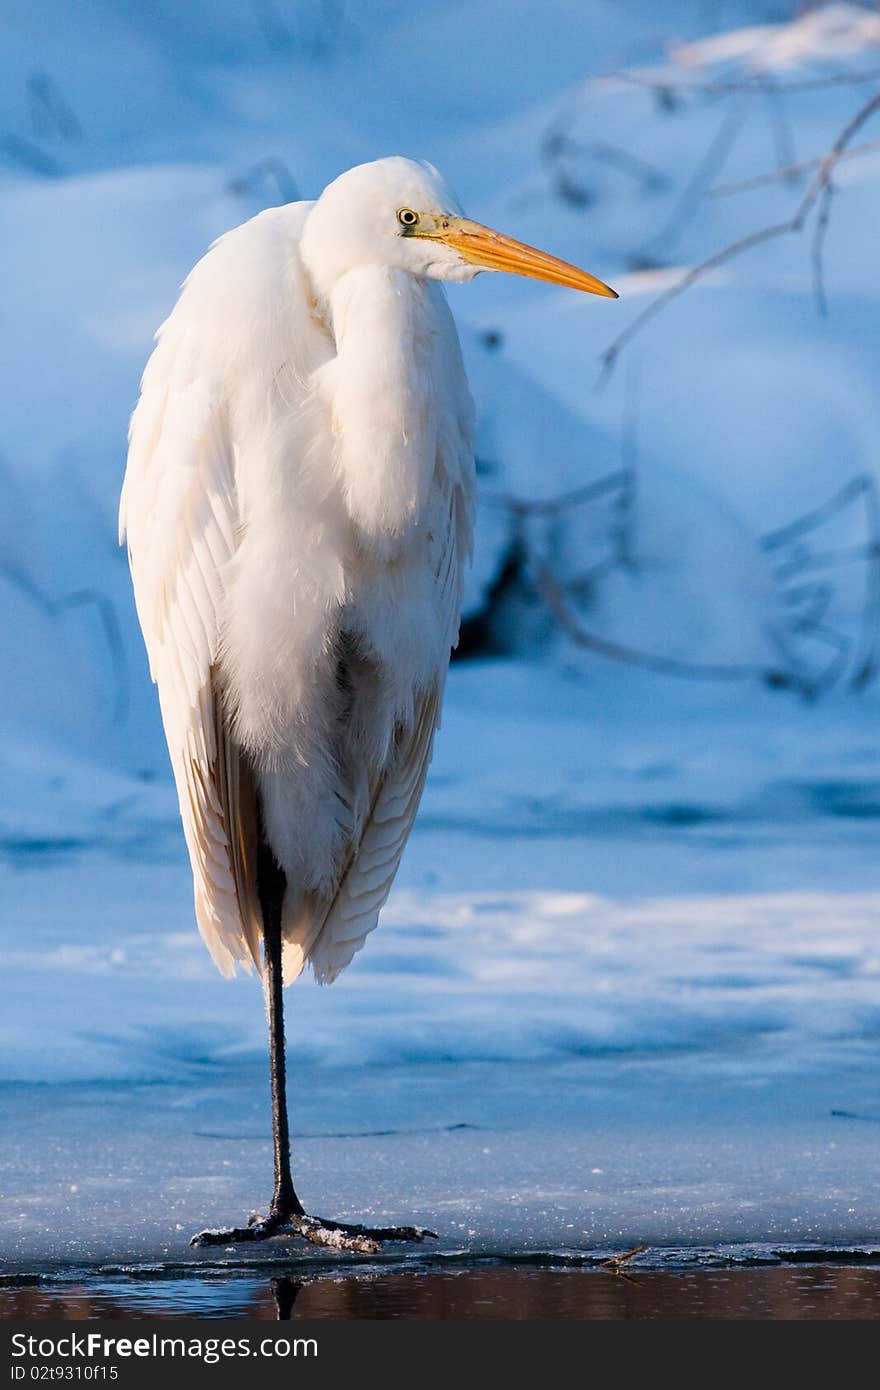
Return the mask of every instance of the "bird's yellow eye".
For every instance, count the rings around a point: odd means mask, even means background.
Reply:
[[[405,208],[398,211],[398,220],[404,228],[411,228],[417,225],[419,221],[419,215],[411,209]]]

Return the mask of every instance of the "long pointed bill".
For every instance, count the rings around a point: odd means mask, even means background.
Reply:
[[[485,269],[504,271],[561,285],[604,297],[618,298],[617,293],[603,282],[580,268],[482,225],[463,218],[450,217],[440,220],[430,234],[455,249],[470,263]]]

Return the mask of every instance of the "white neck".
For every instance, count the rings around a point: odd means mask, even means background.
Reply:
[[[348,272],[336,281],[329,295],[329,317],[338,355],[316,373],[318,392],[331,410],[336,462],[350,518],[375,547],[389,555],[400,549],[420,522],[436,465],[438,433],[437,409],[434,397],[435,299],[427,284],[406,272],[379,267],[366,267]]]

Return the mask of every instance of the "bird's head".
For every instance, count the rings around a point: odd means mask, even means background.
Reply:
[[[467,281],[483,270],[506,271],[616,299],[616,292],[584,270],[464,217],[457,201],[436,169],[430,164],[401,157],[390,157],[352,168],[328,185],[309,213],[302,237],[303,257],[322,291],[328,293],[335,281],[350,270],[367,265],[385,266],[410,272],[416,276],[449,281]]]

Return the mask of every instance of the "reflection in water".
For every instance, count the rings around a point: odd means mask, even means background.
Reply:
[[[85,1277],[78,1282],[72,1279],[9,1280],[0,1289],[0,1318],[26,1318],[238,1317],[272,1319],[693,1319],[874,1319],[880,1309],[880,1269],[876,1266],[791,1266],[629,1271],[625,1278],[602,1269],[570,1269],[490,1264],[410,1271],[352,1273],[349,1269],[314,1276],[196,1271]]]

